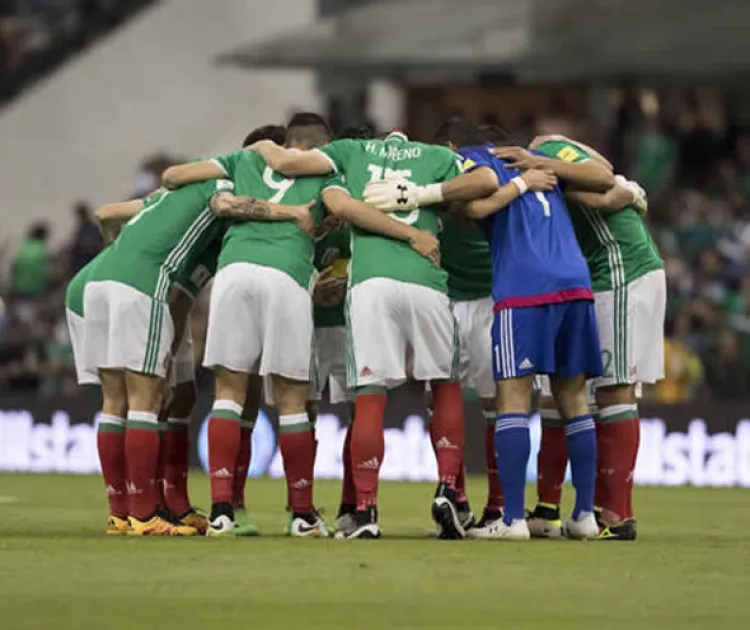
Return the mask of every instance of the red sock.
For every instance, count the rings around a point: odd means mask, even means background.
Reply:
[[[383,419],[387,397],[385,393],[367,393],[357,395],[355,406],[355,421],[352,429],[351,446],[351,462],[356,495],[357,509],[366,509],[377,504],[379,473],[385,450],[384,444]]]
[[[356,504],[356,491],[353,474],[351,458],[351,446],[353,430],[353,424],[350,424],[347,428],[342,452],[343,472],[343,478],[341,500],[341,505],[352,505]]]
[[[549,424],[550,418],[542,419],[542,435],[540,449],[537,462],[538,466],[537,479],[538,503],[554,506],[559,506],[561,501],[562,487],[564,482],[568,459],[565,429],[563,424]]]
[[[129,514],[126,480],[125,435],[125,420],[109,414],[101,413],[97,433],[97,443],[99,459],[107,494],[110,514],[125,519]]]
[[[189,418],[169,418],[167,431],[165,435],[165,469],[164,473],[166,502],[171,512],[177,516],[181,516],[190,510],[191,506],[188,493],[188,482],[189,452],[190,446],[188,428]]]
[[[606,522],[616,522],[633,517],[632,498],[633,475],[639,446],[640,428],[636,405],[617,405],[604,408],[599,410],[597,426],[597,459],[596,504],[604,510],[604,518]]]
[[[457,502],[467,502],[468,500],[466,489],[466,470],[463,462],[459,470],[459,474],[456,481]]]
[[[496,414],[493,412],[485,412],[485,456],[488,491],[486,509],[496,511],[501,510],[503,505],[503,496],[502,487],[500,483],[494,444],[494,438]]]
[[[279,444],[282,456],[287,486],[287,493],[290,510],[294,513],[301,514],[313,513],[314,448],[315,448],[313,431],[310,426],[307,414],[303,413],[287,414],[279,416]]]
[[[209,422],[208,436],[209,468],[211,479],[211,498],[212,504],[223,503],[232,503],[234,494],[234,473],[240,449],[241,434],[240,417],[242,406],[230,400],[217,400],[214,404]]]
[[[159,453],[157,461],[156,480],[156,484],[157,502],[160,509],[166,508],[167,505],[165,483],[166,453],[166,426],[163,422],[159,422]]]
[[[158,506],[158,500],[156,484],[156,476],[160,446],[157,418],[156,414],[139,411],[129,411],[125,441],[127,475],[129,494],[129,511],[130,515],[140,520],[147,520],[154,515]]]
[[[234,471],[233,496],[233,504],[235,508],[244,509],[245,505],[245,489],[252,450],[252,428],[248,426],[241,426],[240,443],[240,447],[238,456]]]
[[[434,382],[432,388],[434,414],[431,429],[431,434],[437,459],[439,480],[446,483],[455,489],[457,481],[463,465],[464,443],[464,409],[459,382]]]

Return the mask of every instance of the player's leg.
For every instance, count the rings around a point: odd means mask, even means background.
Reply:
[[[377,507],[379,474],[384,454],[383,418],[387,397],[387,387],[405,380],[406,343],[398,313],[401,302],[401,283],[383,278],[375,278],[356,285],[349,291],[347,312],[348,324],[347,383],[355,394],[355,418],[351,438],[351,462],[356,498],[356,511],[353,525],[349,530],[336,532],[337,538],[380,538]]]
[[[459,499],[458,484],[463,472],[463,464],[465,437],[464,409],[459,378],[459,331],[447,296],[433,289],[417,285],[404,285],[405,315],[403,325],[408,345],[413,349],[414,358],[413,373],[416,380],[430,382],[432,393],[432,403],[433,413],[430,433],[438,464],[438,483],[432,508],[432,514],[442,538],[464,538],[465,530],[459,515]]]
[[[565,427],[552,396],[548,375],[541,375],[536,378],[536,386],[539,391],[539,410],[541,418],[541,441],[537,461],[537,503],[528,520],[529,529],[533,538],[559,538],[562,534],[562,523],[560,513],[561,494],[568,462]]]
[[[557,332],[555,347],[555,363],[550,385],[556,405],[565,424],[567,450],[571,465],[572,482],[576,492],[574,508],[571,517],[564,523],[564,532],[568,537],[582,539],[594,538],[599,534],[594,515],[594,487],[596,472],[596,433],[593,418],[589,406],[586,386],[587,378],[600,376],[602,372],[601,355],[593,303],[585,301],[548,306],[554,316]]]
[[[128,532],[128,501],[126,479],[125,436],[127,408],[127,394],[123,375],[121,371],[101,370],[100,375],[103,402],[97,430],[97,447],[109,505],[109,516],[107,528],[107,535],[121,535]]]
[[[313,338],[312,306],[310,294],[287,275],[274,269],[268,269],[264,277],[267,299],[263,305],[263,352],[259,373],[272,376],[274,401],[279,415],[279,445],[282,456],[292,517],[290,532],[292,536],[307,537],[328,537],[328,532],[324,522],[314,508],[313,498],[315,451],[315,436],[308,412],[307,405],[313,356],[312,350]]]
[[[204,361],[204,366],[214,370],[215,384],[214,400],[209,420],[208,441],[212,504],[208,536],[224,536],[233,534],[235,523],[234,519],[235,473],[241,446],[242,427],[241,422],[244,404],[246,400],[249,374],[255,372],[262,352],[262,322],[260,304],[266,299],[262,268],[246,263],[235,263],[220,269],[215,277],[210,300]]]
[[[258,375],[250,375],[247,382],[247,392],[240,424],[241,428],[239,453],[234,471],[233,500],[235,524],[234,536],[255,536],[259,534],[259,530],[249,519],[245,504],[245,490],[252,453],[252,434],[260,407],[263,390],[263,378]]]

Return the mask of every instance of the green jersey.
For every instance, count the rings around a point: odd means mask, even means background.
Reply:
[[[458,156],[448,148],[409,141],[403,134],[394,131],[384,140],[337,140],[319,149],[329,160],[336,172],[345,174],[348,191],[357,199],[361,199],[367,183],[389,177],[402,177],[420,185],[446,181],[460,175]],[[416,252],[406,243],[352,228],[352,259],[350,273],[350,286],[378,277],[426,286],[447,293],[447,273]],[[435,206],[415,210],[392,213],[393,218],[420,229],[438,234],[438,219]]]
[[[314,265],[319,272],[333,266],[332,276],[343,278],[347,277],[347,270],[351,255],[350,248],[351,230],[348,226],[343,229],[325,233],[316,243]],[[344,307],[345,299],[339,304],[332,307],[314,307],[314,321],[315,327],[323,327],[346,326]]]
[[[187,295],[195,301],[201,291],[212,278],[215,274],[221,249],[222,239],[219,237],[214,240],[197,259],[195,265],[191,268],[184,269],[181,274],[175,277],[174,284],[180,288]]]
[[[120,282],[155,298],[166,301],[172,285],[176,278],[184,278],[192,273],[205,250],[220,236],[224,223],[215,216],[209,206],[210,199],[218,190],[232,190],[232,182],[225,180],[211,180],[189,185],[173,191],[160,191],[146,199],[142,210],[127,223],[123,227],[117,238],[107,250],[90,276],[89,281],[108,280]]]
[[[610,291],[623,286],[651,271],[663,268],[663,261],[643,219],[635,208],[629,206],[618,212],[602,213],[591,209],[581,204],[567,203],[576,236],[589,268],[594,292]],[[565,141],[548,141],[539,146],[537,150],[551,157],[574,163],[592,158],[585,150],[573,143]]]
[[[448,296],[453,301],[467,301],[485,298],[491,296],[492,280],[490,248],[486,238],[479,228],[474,225],[464,225],[447,215],[443,219],[440,237],[441,264],[448,274]]]
[[[83,267],[78,272],[70,281],[66,289],[65,302],[66,308],[82,318],[84,316],[83,299],[85,286],[90,276],[101,258],[103,258],[106,250],[103,250]]]
[[[236,262],[245,262],[274,268],[287,274],[305,289],[310,289],[316,275],[313,263],[315,246],[313,239],[292,221],[274,222],[251,221],[232,223],[225,234],[218,264],[219,269]],[[302,205],[314,200],[318,200],[325,189],[339,184],[340,176],[286,178],[272,171],[259,154],[245,150],[216,158],[215,162],[235,181],[235,195],[248,196],[286,205]],[[319,201],[310,209],[317,226],[325,215],[325,207]]]

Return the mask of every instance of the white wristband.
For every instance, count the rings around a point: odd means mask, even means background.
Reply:
[[[522,195],[527,192],[528,186],[521,176],[517,176],[512,179],[510,183],[514,184],[519,190],[519,195]]]
[[[420,207],[432,205],[443,202],[442,182],[433,184],[417,187],[417,200]]]

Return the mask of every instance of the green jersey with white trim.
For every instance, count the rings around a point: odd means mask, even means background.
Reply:
[[[315,245],[313,239],[292,221],[275,222],[250,221],[232,223],[225,234],[218,265],[219,269],[233,263],[244,262],[270,267],[284,272],[306,289],[310,289],[316,273],[313,264]],[[312,201],[318,201],[310,210],[316,224],[320,224],[325,214],[325,208],[319,200],[322,193],[326,188],[340,184],[340,175],[296,178],[287,178],[272,171],[259,154],[245,150],[216,158],[215,162],[235,181],[235,194],[252,197],[286,205],[302,205]]]
[[[442,228],[440,235],[441,264],[448,274],[448,296],[453,301],[466,301],[482,299],[491,296],[492,280],[490,248],[486,238],[476,225],[465,225],[446,214],[442,219]]]
[[[335,141],[317,150],[328,158],[335,170],[345,175],[347,188],[354,197],[361,200],[367,183],[391,177],[400,177],[421,185],[449,180],[460,174],[460,163],[456,154],[448,148],[409,141],[405,135],[395,131],[384,140],[361,140],[345,139]],[[352,259],[350,271],[350,286],[378,277],[426,286],[447,293],[447,273],[416,252],[406,243],[354,228],[352,232]],[[392,218],[438,235],[438,217],[435,206],[415,210],[391,213]]]
[[[651,271],[663,268],[663,261],[643,219],[634,207],[629,206],[617,212],[602,213],[580,204],[567,202],[576,236],[589,268],[594,292],[608,291],[624,286]],[[551,157],[572,163],[593,159],[583,148],[574,143],[566,141],[549,141],[540,145],[537,150]]]
[[[342,229],[328,232],[318,239],[316,243],[314,265],[319,272],[333,266],[332,276],[342,278],[347,277],[351,253],[350,249],[351,229],[348,225]],[[346,322],[344,309],[345,299],[339,304],[332,307],[314,306],[314,321],[315,327],[324,327],[345,326]]]
[[[90,276],[89,281],[110,280],[120,282],[155,298],[166,301],[175,278],[190,275],[201,255],[220,234],[225,223],[216,217],[209,207],[210,198],[220,190],[232,190],[233,182],[225,180],[210,180],[192,184],[173,191],[159,191],[145,200],[142,210],[124,225],[116,240],[104,252],[101,259]]]
[[[219,255],[221,250],[222,240],[221,236],[217,236],[200,255],[195,262],[190,268],[185,268],[182,273],[175,277],[174,284],[193,300],[197,298],[201,291],[216,273]]]
[[[106,250],[103,250],[91,260],[75,274],[68,284],[65,296],[65,304],[66,308],[82,318],[84,315],[83,298],[85,287],[93,271]]]

